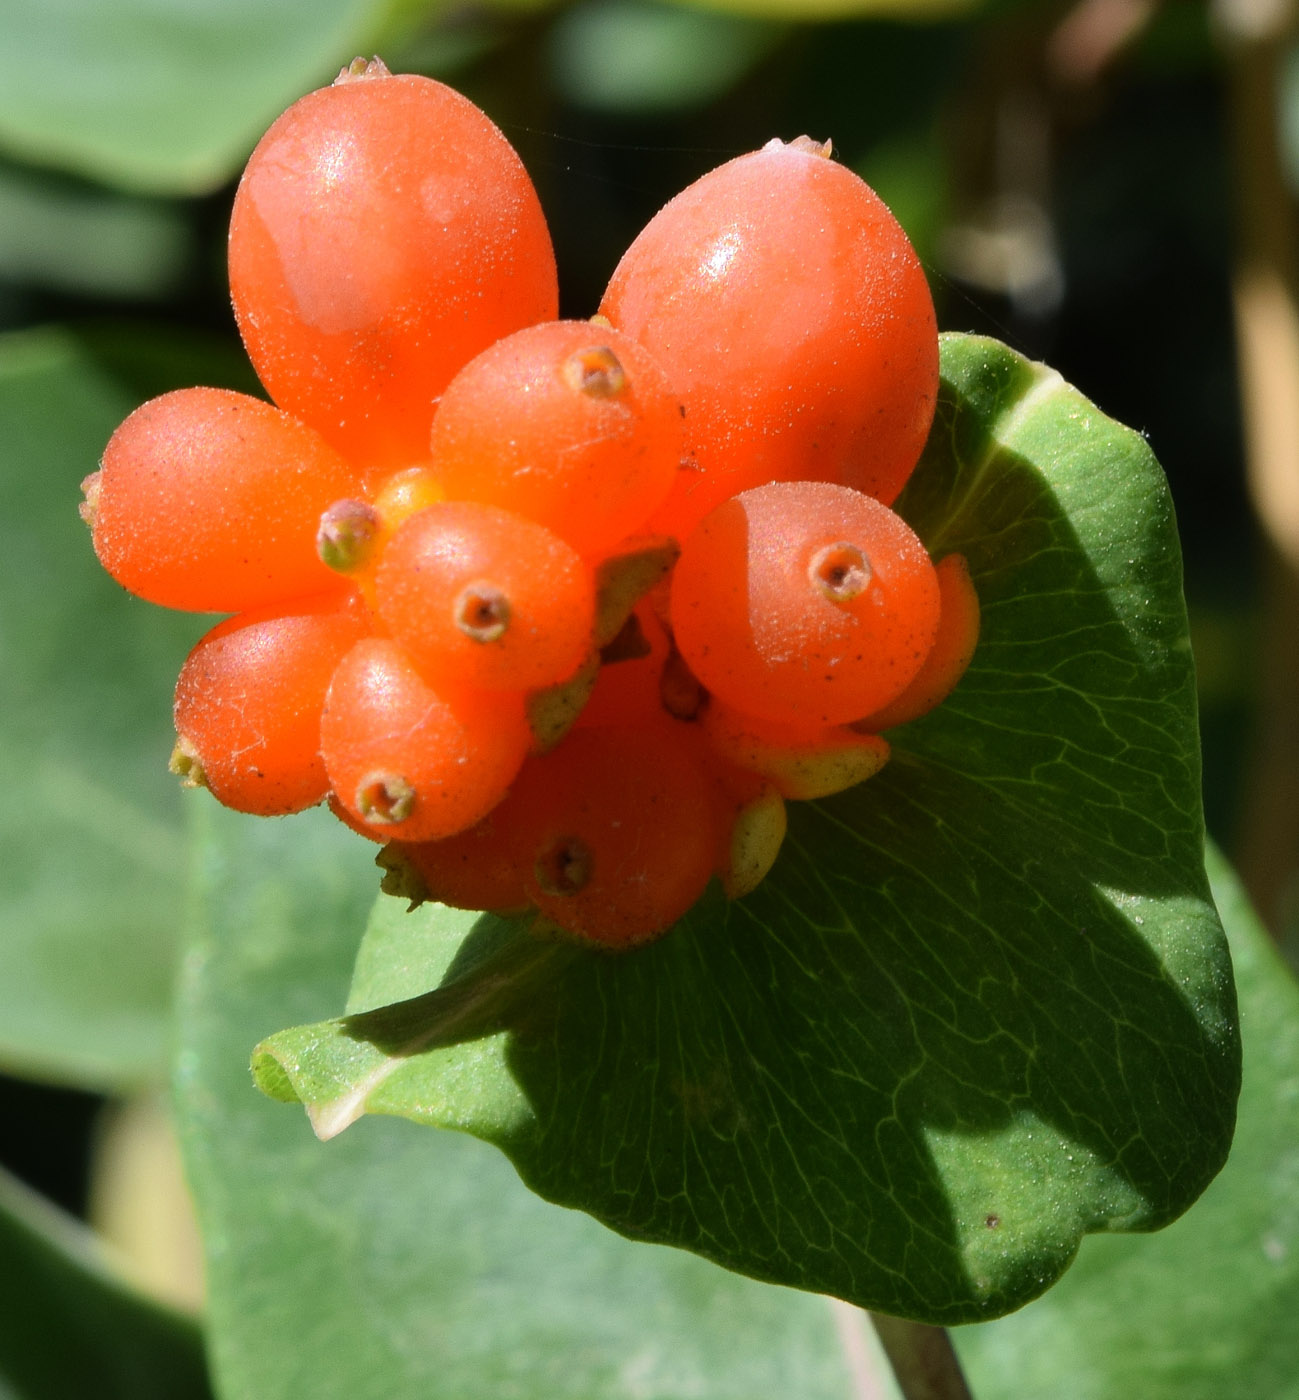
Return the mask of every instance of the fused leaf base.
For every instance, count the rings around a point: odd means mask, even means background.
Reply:
[[[323,1136],[372,1111],[465,1130],[498,1144],[542,1197],[586,1210],[624,1235],[686,1247],[754,1277],[833,1294],[871,1308],[945,1324],[991,1317],[1019,1306],[1055,1281],[1088,1231],[1154,1229],[1185,1211],[1223,1163],[1231,1135],[1240,1068],[1229,957],[1205,877],[1194,691],[1175,527],[1164,477],[1143,439],[1109,420],[1054,373],[989,340],[950,335],[943,342],[943,392],[928,450],[898,506],[935,556],[966,555],[984,612],[980,649],[958,690],[930,716],[890,733],[894,761],[869,783],[821,803],[797,803],[778,866],[756,892],[730,904],[715,890],[658,944],[619,957],[537,943],[520,927],[498,919],[380,902],[356,966],[349,1017],[284,1032],[258,1047],[256,1074],[273,1097],[302,1099]]]

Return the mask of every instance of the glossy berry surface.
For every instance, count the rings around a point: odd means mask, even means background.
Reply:
[[[324,798],[330,786],[320,754],[320,713],[335,666],[368,631],[368,619],[352,597],[337,593],[240,615],[218,625],[197,644],[182,667],[176,688],[174,712],[180,764],[230,808],[259,815],[284,815],[314,805]]]
[[[721,862],[723,837],[718,788],[690,744],[665,726],[626,728],[609,726],[576,729],[554,753],[528,761],[494,819],[501,839],[516,854],[531,903],[563,929],[589,941],[612,947],[631,946],[666,930],[694,904]]]
[[[226,390],[196,388],[176,391],[146,403],[127,418],[110,439],[99,472],[85,483],[94,545],[104,567],[129,591],[164,606],[195,611],[234,611],[333,588],[338,580],[316,554],[316,518],[336,499],[358,493],[361,488],[350,468],[317,434],[266,402]]]
[[[435,840],[469,828],[503,798],[531,742],[520,697],[432,687],[424,681],[402,649],[389,639],[371,638],[358,643],[340,662],[332,677],[320,722],[320,746],[330,783],[340,802],[352,816],[380,837],[409,841]]]
[[[672,200],[646,227],[619,262],[602,302],[601,313],[648,348],[668,374],[686,406],[687,449],[692,463],[658,518],[659,527],[685,535],[709,510],[736,492],[774,480],[816,479],[840,482],[890,503],[901,489],[925,442],[936,400],[938,370],[936,320],[924,272],[902,228],[868,185],[809,141],[775,142],[713,170]]]
[[[916,534],[889,508],[916,461],[933,416],[938,346],[928,285],[904,234],[870,189],[813,141],[775,142],[712,171],[665,207],[625,254],[592,321],[558,321],[554,257],[535,192],[517,157],[486,115],[444,85],[357,59],[334,84],[295,103],[258,143],[236,194],[229,244],[232,299],[249,354],[276,404],[212,388],[169,393],[137,410],[113,436],[81,507],[104,565],[130,590],[167,606],[233,612],[194,648],[177,682],[175,771],[239,810],[277,816],[323,801],[355,832],[382,845],[385,891],[531,919],[535,933],[627,950],[669,931],[716,876],[729,898],[745,898],[772,870],[786,832],[786,800],[827,798],[874,775],[891,751],[877,732],[938,704],[968,665],[978,633],[978,600],[962,559],[933,566]]]
[[[932,564],[919,540],[900,517],[876,500],[844,487],[816,482],[777,483],[741,494],[713,511],[685,544],[672,585],[671,612],[677,645],[692,670],[708,689],[741,711],[779,721],[808,725],[843,724],[864,716],[897,696],[918,672],[935,638],[939,616],[939,589]]]
[[[563,681],[575,671],[592,649],[595,586],[589,568],[563,540],[542,526],[513,513],[473,502],[445,502],[416,513],[400,528],[388,546],[376,576],[377,609],[384,622],[425,675],[489,689],[533,689]]]
[[[468,100],[433,79],[384,72],[353,77],[305,96],[275,122],[253,152],[235,198],[228,248],[231,290],[241,333],[259,375],[276,402],[322,433],[337,449],[360,466],[390,471],[425,458],[434,401],[465,361],[507,333],[557,314],[556,272],[548,232],[534,189],[517,156],[496,127]]]
[[[414,877],[409,897],[422,896],[454,908],[494,911],[527,911],[529,900],[519,853],[504,840],[499,808],[465,831],[439,841],[409,844],[399,842],[384,855],[389,869],[403,862],[408,867],[407,878]]]
[[[940,596],[940,618],[934,642],[921,668],[903,692],[885,707],[862,720],[858,727],[875,732],[908,723],[933,709],[949,695],[970,665],[977,647],[980,630],[980,606],[966,559],[958,554],[950,554],[939,560],[935,567]]]
[[[449,499],[476,501],[508,508],[552,529],[583,555],[600,554],[640,527],[667,494],[677,475],[682,453],[681,409],[664,375],[643,347],[626,335],[585,322],[554,322],[529,328],[499,342],[468,364],[447,389],[433,422],[430,465]]]

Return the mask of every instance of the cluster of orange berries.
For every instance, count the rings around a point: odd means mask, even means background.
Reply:
[[[177,683],[175,769],[234,809],[277,816],[327,800],[345,822],[385,845],[388,886],[466,908],[536,911],[556,927],[595,942],[625,947],[664,932],[718,875],[732,896],[752,890],[774,862],[784,831],[784,799],[826,796],[872,775],[889,756],[879,732],[936,704],[959,679],[977,639],[978,604],[959,556],[934,563],[890,505],[916,462],[930,426],[937,386],[937,335],[928,284],[904,233],[871,190],[812,141],[776,142],[712,171],[661,210],[625,255],[592,322],[558,321],[554,255],[536,193],[507,140],[476,107],[444,85],[359,60],[281,116],[256,148],[236,194],[228,248],[234,310],[251,358],[275,404],[216,389],[179,390],[142,406],[114,434],[82,506],[104,567],[129,590],[166,607],[230,613],[190,654]]]

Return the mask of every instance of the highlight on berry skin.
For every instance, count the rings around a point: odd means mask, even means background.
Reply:
[[[937,637],[941,595],[934,568],[921,542],[900,517],[881,502],[845,486],[806,481],[773,483],[740,494],[713,510],[685,543],[671,589],[671,619],[677,646],[689,667],[709,691],[743,711],[778,722],[824,726],[853,722],[895,700],[917,674]]]
[[[834,799],[886,769],[899,730],[944,701],[970,665],[979,636],[979,599],[965,558],[935,559],[892,505],[919,459],[937,402],[937,336],[930,290],[905,234],[871,189],[833,158],[828,140],[775,140],[706,174],[656,214],[619,263],[595,317],[559,321],[554,257],[540,203],[519,158],[486,115],[445,85],[359,58],[279,117],[254,150],[235,197],[229,243],[231,294],[244,343],[272,402],[212,387],[175,390],[139,407],[114,433],[79,505],[102,564],[124,588],[165,607],[228,613],[189,653],[176,684],[174,773],[247,814],[285,815],[319,803],[380,847],[385,892],[528,919],[538,933],[624,951],[663,935],[687,915],[711,882],[742,900],[777,866],[791,802]]]

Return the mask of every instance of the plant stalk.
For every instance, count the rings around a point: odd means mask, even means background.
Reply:
[[[973,1400],[946,1329],[871,1312],[870,1318],[905,1400]]]

